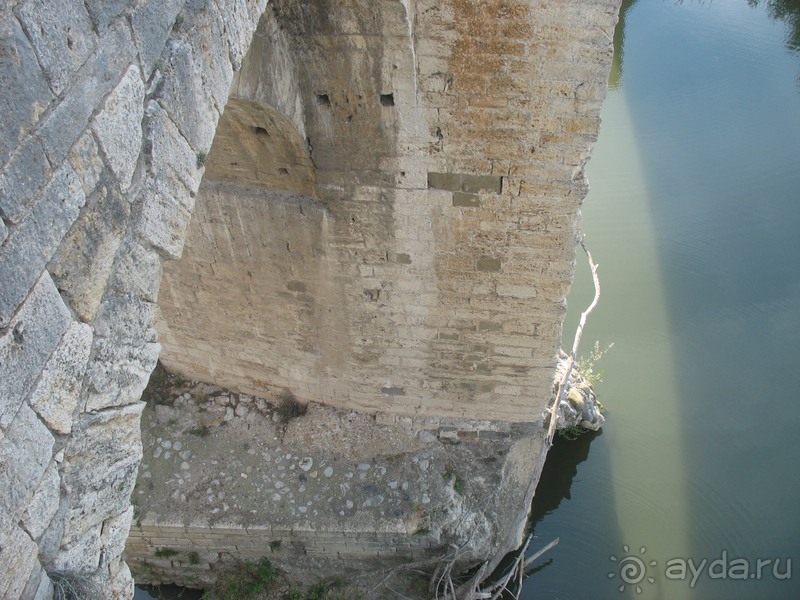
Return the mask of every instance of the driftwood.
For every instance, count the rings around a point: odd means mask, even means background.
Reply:
[[[505,538],[493,558],[483,564],[476,574],[467,582],[454,590],[448,572],[446,590],[444,596],[438,596],[438,585],[436,600],[474,600],[497,599],[502,590],[494,596],[487,590],[481,589],[481,585],[495,570],[505,556],[516,548],[517,532],[528,517],[535,490],[538,484],[547,454],[552,446],[556,425],[558,408],[563,399],[567,383],[572,372],[588,315],[593,311],[599,300],[601,292],[600,283],[597,271],[599,265],[595,264],[591,252],[587,249],[582,236],[580,244],[587,256],[591,269],[595,292],[594,298],[589,306],[582,314],[576,331],[572,350],[569,356],[566,370],[560,382],[554,403],[550,411],[550,422],[544,442],[525,495],[523,503]],[[524,551],[520,554],[524,566],[520,569],[518,564],[510,570],[506,586],[515,571],[521,575],[525,567],[558,543],[558,538],[525,562]],[[525,547],[531,542],[529,537]]]

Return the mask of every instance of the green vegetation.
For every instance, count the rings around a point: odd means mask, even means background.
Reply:
[[[464,485],[462,481],[460,480],[456,480],[453,485],[453,489],[458,493],[463,495],[465,491]]]
[[[200,563],[199,554],[196,552],[192,552],[188,554],[188,561],[190,565],[199,565]]]
[[[169,558],[178,554],[178,552],[172,549],[168,548],[161,548],[155,551],[154,556],[161,559]]]
[[[206,163],[208,159],[208,153],[204,152],[199,152],[196,156],[197,167],[198,169],[204,166]]]
[[[220,578],[215,585],[204,593],[203,600],[247,600],[265,591],[276,579],[276,574],[269,560],[265,558],[257,563],[245,562],[237,569]]]
[[[595,382],[602,382],[601,378],[604,372],[604,369],[595,374],[594,369],[595,364],[614,346],[614,343],[609,344],[604,350],[600,351],[600,344],[598,339],[595,344],[588,358],[581,357],[576,360],[575,364],[578,370],[588,383],[593,386]]]
[[[198,436],[204,438],[208,435],[210,431],[207,425],[203,424],[188,431],[190,434]]]
[[[280,417],[283,424],[287,424],[291,420],[298,417],[301,417],[306,414],[307,406],[299,402],[292,393],[292,392],[287,389],[278,395],[278,406],[276,410]]]
[[[288,588],[279,581],[279,574],[275,572],[269,560],[265,558],[256,564],[248,562],[239,565],[239,567],[218,580],[212,588],[205,591],[202,600],[365,600],[361,594],[345,588],[343,580],[338,577],[331,581],[319,581],[304,591],[294,587]]]
[[[579,425],[568,427],[557,430],[557,434],[562,438],[570,441],[574,440],[581,435],[589,430]]]

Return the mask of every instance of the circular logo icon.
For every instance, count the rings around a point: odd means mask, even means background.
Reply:
[[[653,560],[646,564],[643,556],[646,551],[646,547],[641,547],[639,553],[642,557],[628,554],[629,550],[628,546],[624,544],[623,551],[627,554],[619,559],[613,555],[610,556],[610,560],[618,564],[618,572],[609,572],[608,577],[614,579],[618,574],[623,583],[618,588],[620,592],[624,591],[627,585],[635,586],[636,593],[642,593],[642,589],[639,584],[646,578],[649,583],[654,584],[656,579],[647,576],[647,566],[657,566],[657,561]]]

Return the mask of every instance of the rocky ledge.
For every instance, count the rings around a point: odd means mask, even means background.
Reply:
[[[473,563],[491,553],[510,525],[511,507],[520,504],[542,445],[541,422],[523,425],[490,422],[431,423],[429,427],[379,423],[374,416],[312,404],[301,407],[288,393],[276,398],[259,398],[161,374],[164,385],[151,394],[142,417],[143,459],[133,497],[137,513],[125,553],[138,583],[172,582],[199,587],[213,583],[232,562],[265,557],[300,582],[383,567],[389,564],[428,557],[458,546],[461,560]]]

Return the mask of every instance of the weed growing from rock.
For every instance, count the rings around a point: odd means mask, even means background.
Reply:
[[[208,435],[210,431],[207,425],[203,424],[190,430],[189,433],[195,435],[199,437],[204,438]]]
[[[278,401],[279,403],[276,411],[279,415],[283,424],[287,423],[294,418],[301,417],[306,414],[307,406],[299,402],[290,391],[286,390],[278,396]]]
[[[560,437],[570,441],[577,439],[581,435],[589,430],[581,425],[574,426],[558,429],[557,433]]]
[[[593,370],[596,363],[613,348],[614,343],[609,344],[604,350],[600,350],[600,343],[598,339],[595,343],[593,348],[590,352],[589,357],[586,358],[582,356],[575,363],[578,370],[587,382],[592,385],[596,382],[602,382],[601,378],[604,372],[604,368],[595,374]]]

